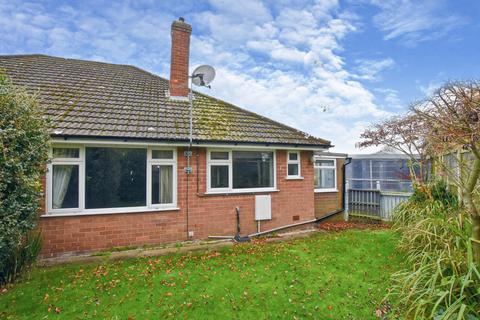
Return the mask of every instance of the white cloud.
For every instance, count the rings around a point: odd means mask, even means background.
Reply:
[[[399,96],[399,92],[397,90],[386,88],[376,88],[375,91],[379,93],[383,96],[383,99],[387,107],[395,109],[403,109],[406,107],[402,102]]]
[[[419,85],[419,88],[422,93],[426,96],[430,96],[433,95],[436,90],[441,87],[442,83],[443,82],[437,81],[432,81],[425,85]]]
[[[445,14],[441,12],[444,2],[443,0],[426,0],[422,1],[406,0],[399,1],[395,0],[372,0],[371,3],[379,7],[380,11],[374,18],[374,23],[385,33],[384,40],[398,39],[407,45],[412,46],[420,42],[437,39],[446,35],[451,31],[465,23],[465,18],[455,14]]]
[[[271,59],[290,62],[296,62],[303,63],[307,57],[307,53],[301,51],[295,48],[287,47],[281,43],[277,40],[270,40],[260,41],[248,41],[246,44],[247,48],[261,52],[270,56]]]
[[[343,54],[343,42],[347,36],[358,31],[358,16],[342,9],[336,0],[325,1],[281,0],[266,4],[256,1],[230,1],[212,0],[206,8],[199,10],[193,5],[186,9],[188,22],[192,23],[194,29],[191,45],[191,67],[206,63],[216,66],[217,76],[208,93],[323,138],[330,139],[338,151],[356,152],[354,146],[365,123],[390,114],[378,105],[373,93],[364,86],[362,81],[375,78],[394,63],[387,58],[374,61],[364,60],[355,72],[347,68]],[[6,26],[0,26],[0,52],[5,53],[21,53],[18,48],[28,48],[27,52],[39,52],[60,56],[100,60],[117,63],[133,64],[164,76],[168,76],[170,53],[170,24],[178,15],[164,8],[145,8],[136,3],[113,3],[104,7],[92,6],[96,3],[74,3],[54,9],[41,4],[31,5],[27,2],[0,4],[0,20],[11,22]],[[390,100],[395,99],[392,92]]]
[[[376,81],[380,80],[380,73],[385,70],[390,69],[396,64],[392,58],[387,58],[378,60],[362,59],[356,60],[357,64],[356,71],[357,73],[356,78],[365,80]]]

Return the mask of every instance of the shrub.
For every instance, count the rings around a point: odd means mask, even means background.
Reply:
[[[16,279],[21,273],[27,267],[33,263],[40,252],[42,243],[42,238],[40,232],[29,232],[23,238],[22,243],[18,246],[9,251],[9,255],[4,262],[2,270],[0,270],[0,283],[9,283]]]
[[[448,191],[447,184],[444,180],[439,179],[431,181],[429,185],[415,185],[413,194],[410,198],[410,202],[421,204],[430,199],[441,203],[448,206],[454,207],[458,207],[458,199],[454,193]]]
[[[0,73],[0,223],[0,279],[13,279],[6,274],[11,270],[9,264],[13,256],[22,251],[21,247],[32,239],[24,236],[35,227],[41,196],[41,179],[45,170],[45,165],[48,159],[49,136],[47,130],[48,124],[42,115],[34,96],[28,94],[24,89],[13,86],[6,75]],[[32,259],[15,259],[19,263]],[[18,267],[14,270],[23,269]]]
[[[414,194],[410,200],[398,206],[394,214],[394,228],[401,232],[401,239],[399,248],[405,251],[407,255],[408,268],[393,275],[394,284],[391,295],[396,295],[401,306],[409,318],[422,319],[478,319],[480,315],[480,271],[473,261],[472,247],[470,239],[471,225],[470,215],[459,206],[455,196],[449,193],[444,182],[436,182],[423,189],[415,190]]]

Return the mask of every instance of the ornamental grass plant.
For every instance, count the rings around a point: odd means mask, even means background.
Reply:
[[[407,259],[407,268],[396,273],[392,277],[394,285],[389,295],[393,295],[407,319],[480,319],[480,267],[474,263],[471,237],[471,222],[470,217],[459,204],[455,195],[449,192],[445,183],[441,181],[437,181],[425,186],[417,186],[411,198],[397,207],[394,214],[394,229],[400,232],[401,236],[399,249],[405,252]]]

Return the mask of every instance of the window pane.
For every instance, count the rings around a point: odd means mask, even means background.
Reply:
[[[298,164],[288,164],[288,175],[291,176],[298,176],[299,172],[298,174]]]
[[[316,169],[315,174],[316,172],[315,180],[315,184],[316,188],[326,188],[330,189],[331,188],[335,188],[335,170],[333,169]]]
[[[316,160],[315,163],[318,166],[324,167],[327,166],[334,166],[334,160]]]
[[[371,178],[370,173],[370,160],[360,159],[353,159],[351,163],[347,168],[349,167],[353,168],[351,169],[352,174],[350,177],[357,179],[369,179]]]
[[[173,150],[152,150],[152,159],[173,159]]]
[[[166,204],[173,203],[173,165],[152,165],[152,204]]]
[[[229,158],[229,153],[227,152],[211,152],[210,155],[210,159],[213,160],[228,160]]]
[[[77,148],[53,148],[53,157],[56,158],[79,158],[79,149]]]
[[[226,165],[212,165],[210,168],[211,184],[211,188],[228,188],[229,186],[229,167]]]
[[[298,154],[296,153],[289,153],[289,160],[295,161],[298,160]]]
[[[52,209],[73,208],[79,208],[79,165],[53,165],[53,170],[52,174],[53,178],[52,185]]]
[[[88,209],[142,206],[146,206],[146,161],[147,153],[146,149],[92,147],[86,149],[85,207]]]
[[[273,179],[274,181],[273,172],[273,152],[259,152],[237,151],[233,153],[233,188],[252,188],[273,187]]]

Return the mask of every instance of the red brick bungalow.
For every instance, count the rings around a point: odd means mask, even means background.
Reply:
[[[5,70],[14,83],[38,94],[38,100],[53,124],[51,158],[45,180],[45,204],[42,209],[40,223],[44,239],[43,256],[50,257],[67,254],[76,254],[122,246],[138,246],[205,238],[217,235],[234,235],[237,229],[236,208],[240,208],[241,234],[245,235],[280,227],[314,222],[316,218],[342,207],[342,160],[335,157],[314,158],[314,152],[322,152],[331,147],[331,143],[201,93],[194,92],[193,119],[193,147],[189,148],[188,61],[191,27],[181,20],[172,23],[172,53],[170,81],[133,66],[60,58],[42,55],[0,56],[0,69]],[[186,172],[189,149],[191,173]]]

